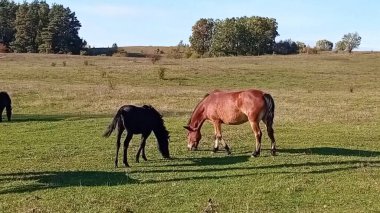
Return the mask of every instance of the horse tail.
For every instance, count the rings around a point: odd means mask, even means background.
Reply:
[[[122,109],[121,107],[117,112],[111,123],[108,127],[106,131],[103,133],[103,137],[109,137],[116,127],[117,123],[122,121],[120,121],[122,117],[121,115]]]
[[[271,125],[273,124],[274,116],[275,104],[273,99],[271,95],[269,94],[264,94],[264,98],[266,105],[266,114],[265,118],[266,120],[266,124]]]

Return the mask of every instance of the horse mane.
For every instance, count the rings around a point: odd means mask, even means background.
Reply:
[[[141,106],[145,109],[146,109],[153,113],[157,120],[157,125],[158,123],[157,129],[154,130],[156,134],[159,134],[159,136],[164,138],[165,139],[169,139],[169,133],[166,128],[162,116],[155,108],[150,105],[145,105]]]
[[[198,107],[205,99],[206,98],[211,94],[218,92],[222,92],[220,91],[222,90],[216,89],[212,91],[208,93],[207,93],[203,96],[202,100],[198,102],[198,103],[194,109],[188,121],[187,125],[190,125],[191,119],[192,118],[195,111]]]

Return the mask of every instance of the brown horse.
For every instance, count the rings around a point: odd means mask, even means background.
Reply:
[[[188,130],[188,146],[189,150],[196,150],[200,140],[201,140],[201,134],[200,130],[205,120],[209,120],[214,125],[215,137],[214,152],[218,151],[219,143],[220,141],[222,143],[227,153],[231,154],[228,146],[222,138],[221,128],[221,124],[236,125],[249,121],[256,139],[256,146],[252,156],[256,157],[260,155],[262,133],[259,124],[261,120],[266,124],[268,135],[271,141],[271,154],[276,155],[276,146],[273,127],[274,111],[275,106],[274,101],[271,95],[255,89],[246,90],[235,92],[225,92],[216,90],[206,95],[202,101],[198,103],[193,112],[187,126],[183,127]]]

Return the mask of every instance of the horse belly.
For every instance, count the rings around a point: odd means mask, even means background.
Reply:
[[[239,112],[241,113],[236,113],[225,117],[225,118],[222,119],[223,123],[230,125],[238,125],[244,123],[248,121],[248,117],[243,113]]]

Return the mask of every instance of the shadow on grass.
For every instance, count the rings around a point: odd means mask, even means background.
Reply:
[[[88,114],[58,114],[54,115],[50,114],[13,114],[12,117],[12,121],[6,123],[11,123],[32,122],[54,122],[66,120],[82,120],[98,118],[108,118],[112,119],[114,115],[112,114],[92,114],[94,115]],[[187,115],[192,112],[186,111],[162,111],[162,114],[166,117],[177,117]]]
[[[34,172],[16,173],[0,174],[0,183],[4,181],[34,181],[33,185],[24,185],[3,190],[0,190],[0,194],[17,193],[22,193],[45,189],[59,188],[64,187],[87,186],[112,186],[130,184],[138,183],[139,181],[130,177],[124,172],[116,172],[94,171],[64,171],[60,172]]]
[[[155,166],[152,170],[134,171],[127,174],[124,172],[84,171],[48,172],[32,172],[18,173],[0,174],[0,183],[5,182],[33,181],[33,183],[28,185],[14,186],[4,190],[0,190],[0,194],[21,193],[27,193],[40,190],[82,186],[88,187],[101,186],[114,186],[132,184],[148,184],[167,183],[189,181],[204,181],[236,178],[272,174],[288,174],[292,175],[299,174],[322,174],[352,170],[363,168],[380,168],[380,161],[373,161],[357,160],[334,162],[310,162],[291,164],[293,163],[257,166],[246,166],[246,165],[227,167],[221,164],[215,165],[208,164],[221,158],[217,158],[212,160],[209,159],[205,161],[187,165],[166,165],[169,169],[163,169]],[[136,173],[139,174],[153,174],[153,177],[159,178],[147,178],[144,180],[135,179],[130,176]],[[245,159],[238,155],[237,161]],[[202,165],[211,165],[206,167],[199,167],[199,163]],[[158,173],[162,173],[162,175],[155,175]],[[176,173],[176,177],[172,176]]]
[[[243,155],[237,156],[225,155],[227,156],[217,157],[211,157],[193,158],[189,158],[187,159],[183,158],[179,158],[179,160],[183,160],[190,161],[193,163],[187,164],[178,164],[175,166],[216,166],[229,165],[241,163],[246,162],[250,159],[250,156]],[[174,160],[176,160],[175,157]]]
[[[111,115],[99,114],[101,115],[80,115],[70,114],[52,115],[32,114],[13,114],[12,116],[12,120],[10,123],[32,122],[55,122],[65,120],[82,120],[96,118],[111,118]]]
[[[365,157],[378,157],[380,156],[380,152],[376,151],[358,150],[348,149],[344,148],[326,147],[312,147],[314,148],[294,149],[281,149],[280,148],[279,153],[283,152],[286,153],[297,153],[301,154],[318,155],[323,155],[340,156],[344,156]]]

